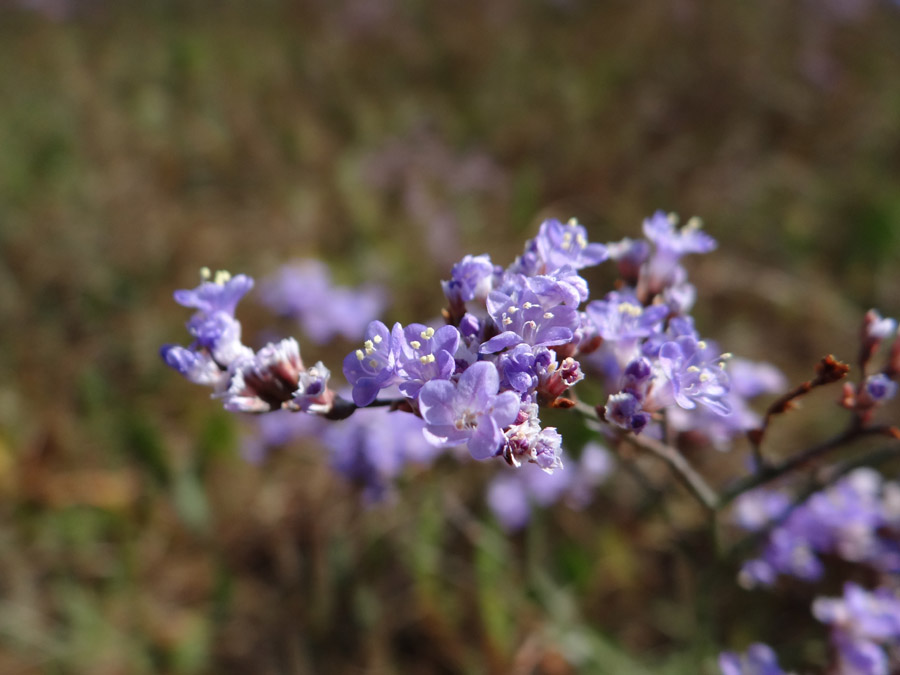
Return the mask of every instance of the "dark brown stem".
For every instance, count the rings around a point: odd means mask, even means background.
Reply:
[[[819,444],[806,449],[776,464],[765,466],[755,474],[745,477],[737,482],[721,496],[720,506],[724,507],[740,495],[748,491],[766,484],[788,473],[822,458],[832,451],[863,437],[881,435],[900,441],[900,430],[890,425],[880,425],[868,427],[859,426],[855,419],[853,424],[845,431]]]

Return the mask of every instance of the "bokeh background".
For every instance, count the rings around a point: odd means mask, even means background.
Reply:
[[[404,477],[393,500],[372,508],[330,470],[315,444],[295,444],[254,467],[240,457],[251,423],[225,413],[205,393],[164,368],[156,350],[163,342],[184,342],[185,311],[170,299],[173,289],[195,286],[201,265],[264,276],[295,257],[325,259],[341,284],[380,283],[392,293],[386,320],[408,322],[435,316],[442,303],[439,281],[464,253],[486,253],[506,265],[545,216],[579,217],[597,242],[639,235],[640,221],[658,208],[702,217],[721,248],[688,266],[700,292],[697,325],[731,352],[773,362],[797,381],[827,352],[852,361],[860,317],[869,306],[900,315],[900,7],[887,0],[660,0],[650,3],[573,0],[302,0],[220,1],[6,0],[0,3],[0,673],[545,673],[713,673],[717,649],[794,631],[809,602],[749,594],[734,587],[734,566],[715,572],[702,513],[665,473],[648,466],[655,490],[616,478],[586,511],[551,508],[522,533],[506,536],[485,508],[484,488],[492,467],[448,461]],[[786,453],[837,428],[833,392],[815,396],[773,435],[771,453]],[[696,458],[719,484],[742,470],[741,445],[727,456],[710,449]],[[248,336],[262,333],[273,320],[252,297],[239,309]],[[303,353],[334,365],[354,344],[339,341]]]

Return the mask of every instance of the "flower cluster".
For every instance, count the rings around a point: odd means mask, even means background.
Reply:
[[[386,303],[386,293],[378,286],[370,284],[354,288],[333,284],[329,268],[321,261],[305,259],[283,266],[275,274],[261,282],[260,295],[261,301],[277,315],[291,318],[297,322],[308,339],[317,344],[325,344],[338,335],[355,341],[373,317],[380,315]]]
[[[825,569],[822,556],[835,556],[852,563],[863,565],[879,572],[900,572],[900,483],[884,480],[878,472],[868,468],[859,468],[825,490],[815,493],[792,510],[790,497],[781,492],[757,489],[738,498],[735,512],[738,525],[749,531],[758,531],[771,527],[761,556],[743,564],[739,579],[744,587],[771,586],[781,573],[811,582],[822,578]]]
[[[578,460],[567,460],[567,469],[550,474],[540,471],[519,471],[509,470],[498,473],[489,484],[486,497],[488,505],[497,520],[506,531],[513,532],[524,528],[530,520],[532,507],[547,507],[560,501],[572,509],[582,509],[592,501],[595,489],[607,479],[614,468],[614,461],[610,452],[598,443],[592,442],[585,445]]]
[[[245,275],[232,276],[223,270],[214,274],[205,268],[201,272],[203,280],[196,289],[175,291],[175,299],[179,304],[197,310],[186,325],[194,340],[187,348],[177,345],[164,345],[160,352],[165,362],[193,383],[211,386],[228,411],[260,413],[283,409],[323,414],[331,413],[335,397],[328,387],[330,371],[320,362],[308,369],[303,364],[298,343],[292,337],[268,344],[256,352],[242,343],[240,322],[234,316],[238,302],[253,286],[253,280]]]
[[[305,368],[297,342],[289,337],[254,352],[240,342],[240,323],[233,317],[236,304],[254,283],[247,276],[206,278],[196,289],[176,292],[178,302],[198,310],[187,326],[196,340],[190,347],[164,346],[164,360],[194,382],[213,386],[228,410],[257,413],[283,409],[343,418],[357,407],[373,406],[383,389],[398,387],[402,397],[395,402],[424,420],[424,436],[435,447],[466,445],[476,460],[499,456],[514,466],[530,461],[549,473],[561,466],[561,435],[540,421],[540,406],[567,407],[573,402],[562,396],[585,376],[583,368],[599,374],[610,394],[600,409],[607,422],[628,432],[641,433],[663,409],[694,411],[675,427],[688,430],[706,413],[723,417],[719,437],[745,428],[749,422],[742,396],[731,391],[723,353],[696,333],[689,312],[695,293],[679,260],[686,254],[709,252],[716,245],[694,219],[681,229],[674,218],[658,213],[644,223],[645,240],[627,240],[608,245],[588,242],[587,229],[576,221],[546,220],[520,256],[505,269],[494,264],[488,255],[467,256],[454,266],[443,288],[447,301],[444,325],[367,323],[362,345],[345,357],[342,370],[352,389],[352,404],[339,398],[328,388],[330,371],[321,363]],[[264,301],[281,313],[298,318],[315,341],[353,332],[365,310],[377,311],[379,298],[358,296],[333,287],[324,267],[306,263],[289,268],[264,285]],[[601,300],[590,301],[588,283],[579,273],[612,257],[617,263],[623,282]]]

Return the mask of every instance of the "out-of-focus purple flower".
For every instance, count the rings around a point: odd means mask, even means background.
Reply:
[[[421,324],[411,324],[401,330],[394,329],[393,336],[397,358],[397,373],[400,381],[399,388],[404,395],[410,398],[415,398],[425,382],[438,379],[447,380],[454,373],[456,366],[454,357],[460,342],[460,332],[453,326],[447,325],[436,330]]]
[[[646,275],[646,283],[653,294],[674,283],[679,259],[688,253],[705,253],[715,249],[716,241],[702,230],[700,220],[692,217],[683,228],[677,228],[677,219],[658,210],[651,218],[644,220],[643,231],[646,237],[655,244],[655,249],[646,264],[645,269],[642,273]]]
[[[192,383],[219,388],[228,381],[227,371],[222,370],[208,352],[197,352],[175,344],[161,347],[160,354],[167,365],[177,371]]]
[[[316,437],[323,431],[324,427],[333,424],[315,415],[299,414],[285,410],[278,410],[267,414],[254,417],[253,431],[245,435],[241,454],[246,460],[252,463],[260,463],[265,459],[272,449],[285,445],[298,438],[311,437]]]
[[[892,318],[883,318],[877,310],[871,309],[866,314],[864,320],[864,339],[881,341],[889,337],[895,333],[897,329],[897,321]]]
[[[636,285],[639,278],[641,266],[650,257],[651,248],[650,243],[643,239],[633,240],[635,239],[626,238],[621,241],[607,244],[607,250],[610,258],[617,263],[619,275],[629,284]]]
[[[856,584],[849,582],[844,586],[843,598],[816,598],[811,610],[816,618],[832,627],[832,643],[838,655],[839,672],[851,675],[888,675],[892,666],[900,665],[889,658],[881,645],[890,644],[900,646],[900,599],[895,592],[885,587],[879,588],[872,592],[867,591]]]
[[[789,509],[791,502],[787,495],[779,491],[758,488],[742,495],[735,500],[733,516],[734,522],[743,529],[753,532],[759,531],[783,517]]]
[[[330,462],[333,468],[346,479],[363,487],[363,498],[370,503],[384,499],[397,477],[408,464],[429,464],[441,451],[423,439],[424,422],[416,416],[402,412],[386,413],[382,410],[357,410],[350,418],[329,425],[322,433],[322,441],[330,451]],[[384,419],[385,414],[389,415],[389,419]]]
[[[883,484],[880,474],[870,468],[859,468],[828,488],[814,494],[790,512],[786,519],[771,531],[760,557],[745,564],[741,574],[741,582],[743,586],[770,585],[780,573],[808,580],[817,580],[824,570],[820,555],[831,554],[848,561],[869,566],[879,571],[896,572],[900,567],[900,552],[891,532],[896,525],[889,501],[894,483]],[[774,500],[766,507],[775,512],[783,506],[780,500],[750,493],[739,500],[739,506],[749,501],[751,510],[765,504],[766,499]],[[762,514],[753,519],[739,509],[738,514],[744,514],[741,524],[757,530]]]
[[[489,485],[487,495],[488,506],[502,527],[509,532],[519,531],[530,521],[532,506],[547,507],[561,500],[571,508],[580,509],[588,505],[593,497],[594,491],[609,475],[612,469],[612,462],[609,451],[595,443],[590,443],[583,449],[581,458],[577,461],[567,459],[567,469],[550,473],[527,467],[511,471],[502,469]]]
[[[869,376],[866,380],[864,387],[866,393],[871,400],[876,403],[882,403],[893,398],[897,394],[898,385],[882,373]]]
[[[618,292],[614,291],[607,294],[604,299],[590,302],[585,309],[587,315],[604,341],[610,343],[619,363],[623,366],[633,359],[638,353],[638,341],[660,331],[662,327],[662,323],[669,311],[667,307],[660,305],[643,306],[631,291]]]
[[[717,449],[726,450],[731,449],[731,441],[737,436],[759,426],[762,417],[750,407],[748,399],[767,393],[775,393],[783,391],[788,384],[784,374],[770,363],[754,362],[738,358],[731,358],[726,361],[726,369],[729,379],[729,391],[727,397],[730,412],[723,415],[704,406],[700,406],[692,410],[675,407],[669,409],[667,420],[671,428],[680,432],[690,431],[704,435]]]
[[[319,344],[325,344],[338,334],[351,339],[357,339],[369,322],[380,315],[385,305],[385,293],[379,286],[369,285],[351,288],[334,285],[328,268],[324,263],[314,260],[301,260],[283,267],[278,273],[261,283],[260,295],[263,303],[276,313],[296,320],[309,338]]]
[[[605,417],[608,422],[625,430],[637,434],[641,432],[651,420],[651,415],[644,411],[640,400],[635,394],[628,392],[621,392],[609,396],[605,408]]]
[[[730,408],[727,396],[729,389],[729,380],[719,356],[714,356],[708,353],[708,344],[688,336],[682,336],[662,345],[659,354],[659,365],[665,380],[666,393],[662,395],[660,386],[655,388],[654,393],[657,403],[664,403],[669,394],[680,407],[693,410],[699,402],[719,414],[728,414]]]
[[[470,452],[475,459],[485,459],[496,455],[505,441],[503,429],[515,421],[518,413],[520,399],[516,393],[509,391],[499,393],[499,375],[493,363],[481,361],[473,364],[464,371],[456,383],[445,380],[433,380],[426,383],[419,392],[419,408],[426,425],[424,432],[427,439],[438,447],[445,447],[466,443]]]
[[[292,337],[276,343],[270,343],[251,356],[241,359],[232,366],[231,380],[227,390],[223,395],[225,409],[234,412],[245,412],[260,413],[279,409],[292,399],[298,387],[300,374],[304,369],[297,342]]]
[[[786,675],[778,663],[778,659],[771,647],[761,643],[753,643],[748,649],[746,654],[742,655],[732,652],[722,652],[719,657],[719,665],[722,675]]]
[[[194,289],[186,289],[175,291],[174,298],[181,305],[189,308],[193,308],[205,314],[212,314],[220,311],[233,316],[237,305],[244,295],[252,289],[254,284],[253,279],[245,275],[241,274],[232,277],[229,273],[222,271],[217,272],[213,278],[207,267],[200,271],[204,281]]]
[[[400,379],[397,373],[395,343],[392,334],[381,321],[373,321],[367,326],[363,347],[348,354],[343,361],[343,373],[353,388],[351,397],[357,406],[364,407],[372,403],[380,390],[398,383]],[[399,323],[394,325],[394,334],[402,330]]]
[[[598,243],[590,243],[587,238],[587,230],[573,218],[565,224],[555,219],[546,220],[541,225],[535,241],[535,246],[537,254],[545,266],[545,271],[550,271],[568,265],[576,270],[602,263],[608,256],[606,247]]]
[[[239,301],[253,286],[253,280],[245,275],[231,276],[228,272],[220,271],[213,276],[205,267],[201,272],[203,280],[195,289],[183,289],[175,291],[174,298],[180,305],[197,310],[185,325],[194,340],[187,350],[171,345],[164,346],[160,353],[167,364],[195,383],[221,387],[228,378],[214,376],[213,365],[224,372],[235,362],[252,356],[252,351],[241,343],[241,325],[234,317],[234,312]]]

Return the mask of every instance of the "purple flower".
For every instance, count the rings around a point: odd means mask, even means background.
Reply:
[[[488,255],[481,255],[477,256],[467,255],[462,260],[454,265],[451,271],[451,280],[441,282],[446,297],[452,303],[464,303],[479,298],[485,298],[492,288],[496,269]]]
[[[686,409],[694,409],[699,402],[719,414],[729,414],[730,408],[727,398],[729,387],[729,380],[720,357],[714,357],[709,353],[708,344],[688,336],[682,336],[664,344],[660,349],[658,360],[664,378],[667,392],[678,405]],[[666,399],[658,390],[653,393],[658,403]]]
[[[576,461],[567,459],[567,469],[551,473],[527,467],[515,470],[503,469],[497,474],[488,487],[487,498],[488,506],[504,530],[512,532],[522,529],[530,519],[532,506],[547,507],[562,500],[569,508],[580,509],[588,505],[592,499],[594,490],[608,477],[613,467],[609,451],[595,443],[589,443],[583,448],[581,458]]]
[[[609,396],[605,408],[605,417],[607,421],[621,428],[636,434],[640,433],[651,420],[651,415],[643,411],[640,399],[631,392],[621,392]]]
[[[662,327],[662,323],[669,311],[667,307],[660,305],[643,306],[631,291],[618,292],[614,291],[607,294],[604,300],[591,301],[586,308],[586,314],[603,340],[609,342],[620,364],[624,365],[637,356],[638,341],[659,332]]]
[[[484,459],[496,455],[506,440],[502,430],[515,421],[519,408],[519,396],[511,391],[499,393],[499,373],[492,362],[476,362],[465,370],[456,383],[446,380],[433,380],[426,383],[419,392],[419,405],[421,414],[426,424],[424,434],[429,441],[439,447],[445,447],[466,443],[470,452],[475,459]]]
[[[322,345],[337,335],[355,339],[365,328],[368,323],[382,312],[385,304],[385,294],[381,288],[374,286],[361,286],[357,288],[349,288],[333,285],[328,267],[324,263],[314,260],[301,260],[284,267],[274,276],[263,282],[261,290],[261,299],[272,311],[296,320],[310,339]]]
[[[882,373],[878,373],[867,378],[864,385],[866,393],[871,400],[876,403],[882,403],[893,398],[897,394],[898,384]]]
[[[716,248],[716,241],[700,229],[701,225],[699,219],[693,218],[682,228],[676,229],[677,220],[674,216],[670,217],[661,211],[657,211],[651,218],[644,220],[643,231],[646,237],[655,244],[655,250],[646,264],[645,269],[650,290],[655,293],[672,284],[676,279],[676,271],[680,258],[689,253],[706,253]]]
[[[884,586],[870,593],[852,582],[844,585],[844,598],[816,598],[811,610],[816,618],[832,627],[832,643],[838,654],[839,672],[851,675],[888,675],[894,663],[889,663],[888,656],[880,645],[885,644],[900,645],[900,597]]]
[[[372,403],[380,390],[398,383],[400,378],[397,374],[395,343],[392,334],[381,321],[372,321],[367,327],[363,347],[347,355],[343,362],[343,373],[353,388],[352,393],[353,402],[358,406],[364,407]],[[394,335],[402,330],[399,323],[394,325]]]
[[[181,346],[172,344],[161,347],[160,354],[167,365],[177,371],[192,383],[219,388],[228,380],[227,371],[222,370],[216,362],[208,353],[194,351]]]
[[[760,643],[754,643],[748,649],[744,656],[733,652],[723,652],[719,657],[719,665],[722,675],[785,675],[783,670],[779,666],[777,658],[773,650],[767,645]]]
[[[454,326],[446,325],[437,330],[420,324],[411,324],[401,330],[394,328],[393,337],[397,358],[397,373],[400,380],[399,388],[403,394],[409,398],[415,398],[425,382],[436,379],[447,380],[454,373],[456,366],[454,356],[460,343],[460,333]]]
[[[546,220],[541,225],[535,241],[536,252],[547,272],[568,265],[576,270],[602,263],[608,256],[606,247],[598,243],[588,243],[587,230],[573,218],[564,224],[555,219]]]
[[[165,345],[160,353],[167,364],[195,383],[220,387],[227,378],[215,375],[214,366],[223,372],[237,361],[252,356],[252,351],[241,343],[241,325],[233,316],[237,303],[253,287],[253,280],[245,275],[231,276],[226,272],[217,272],[214,280],[210,281],[211,273],[206,267],[201,271],[204,281],[194,289],[180,289],[173,294],[179,304],[197,310],[186,325],[194,340],[187,350],[173,345]]]
[[[490,292],[487,302],[488,312],[501,333],[484,343],[479,350],[483,353],[495,353],[522,343],[535,347],[559,345],[569,342],[574,338],[574,332],[579,324],[579,313],[572,307],[554,302],[557,298],[550,298],[551,294],[549,287],[543,297],[530,289],[526,288],[510,295],[497,291]]]
[[[330,464],[345,479],[363,487],[363,498],[370,503],[384,499],[389,493],[395,479],[411,463],[428,464],[441,452],[425,441],[422,435],[424,425],[421,419],[411,414],[400,412],[387,413],[383,410],[367,409],[357,411],[348,419],[329,424],[322,434],[322,441],[330,451]]]
[[[208,268],[204,268],[201,273],[205,280],[196,288],[189,290],[179,290],[174,293],[175,300],[183,306],[196,309],[205,314],[212,314],[216,312],[223,312],[233,316],[236,306],[243,296],[253,288],[254,283],[252,278],[242,274],[232,277],[229,273],[222,271],[217,272],[214,279],[210,280],[211,274]]]

